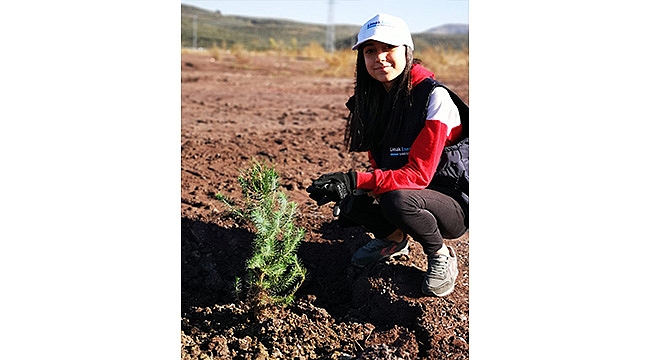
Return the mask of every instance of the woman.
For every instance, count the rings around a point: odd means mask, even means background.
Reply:
[[[350,111],[346,127],[345,142],[350,151],[368,151],[371,168],[366,172],[349,171],[325,174],[315,180],[307,190],[319,206],[334,200],[340,210],[341,220],[364,226],[376,237],[354,253],[352,265],[363,267],[391,256],[408,253],[408,235],[421,244],[428,259],[428,270],[422,285],[423,294],[445,296],[452,292],[458,272],[456,252],[444,243],[443,238],[457,238],[468,230],[468,190],[463,191],[434,180],[444,150],[457,146],[462,139],[468,148],[467,129],[463,129],[459,110],[447,90],[433,79],[434,75],[413,59],[413,40],[406,24],[402,19],[379,13],[360,28],[357,42],[352,49],[357,50],[356,79],[354,94],[346,104]]]

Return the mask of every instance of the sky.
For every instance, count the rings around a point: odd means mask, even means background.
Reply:
[[[412,33],[421,32],[437,26],[452,23],[469,24],[469,17],[468,0],[431,0],[409,1],[381,0],[334,0],[334,20],[335,24],[361,25],[378,13],[385,13],[403,18],[408,25]],[[219,10],[225,15],[237,15],[257,17],[285,19],[310,23],[328,24],[329,0],[181,0],[182,4],[190,5],[213,11]]]

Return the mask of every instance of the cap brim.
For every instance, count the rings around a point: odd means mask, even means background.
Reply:
[[[405,44],[398,40],[394,42],[394,39],[388,39],[384,36],[386,35],[380,35],[376,34],[374,35],[369,37],[361,41],[359,41],[352,47],[352,51],[357,49],[364,43],[372,40],[376,41],[395,46],[405,45],[408,46],[412,46],[409,44]]]

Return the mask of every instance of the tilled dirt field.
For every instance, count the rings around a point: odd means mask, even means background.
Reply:
[[[182,359],[468,359],[469,355],[469,234],[447,241],[457,250],[459,271],[455,292],[444,298],[426,297],[419,292],[427,261],[418,243],[409,239],[412,252],[409,256],[357,270],[350,266],[350,255],[370,238],[361,228],[339,228],[329,205],[318,208],[305,191],[313,179],[326,172],[366,168],[366,155],[347,152],[343,144],[343,133],[347,111],[344,104],[352,93],[353,79],[321,76],[319,70],[326,67],[325,62],[266,55],[251,56],[244,65],[228,55],[218,60],[204,54],[183,54],[181,59],[182,111],[181,136],[182,297],[181,346]],[[305,238],[298,252],[310,275],[298,292],[295,304],[276,310],[264,320],[258,322],[234,290],[234,279],[245,275],[244,263],[251,253],[252,227],[232,218],[223,204],[214,198],[217,192],[235,199],[241,199],[237,176],[254,159],[266,161],[279,172],[282,185],[290,200],[298,204],[297,225],[305,229]],[[437,78],[447,84],[469,103],[467,76],[437,74]]]

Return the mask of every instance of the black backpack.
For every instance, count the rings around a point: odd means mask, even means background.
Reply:
[[[445,88],[449,93],[452,99],[459,111],[463,132],[462,140],[456,144],[448,146],[443,149],[438,167],[429,187],[451,195],[458,200],[462,200],[465,204],[461,204],[464,208],[468,208],[469,204],[469,108],[457,94],[444,85],[433,79],[433,84],[431,91],[438,86]]]

